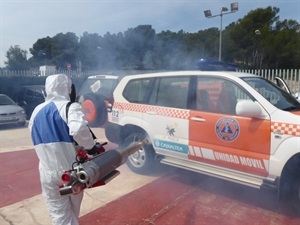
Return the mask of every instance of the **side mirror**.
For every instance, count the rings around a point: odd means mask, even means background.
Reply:
[[[236,106],[236,114],[240,116],[249,117],[257,118],[261,119],[264,118],[263,113],[263,112],[260,106],[257,102],[253,102],[252,100],[242,100],[238,102]]]

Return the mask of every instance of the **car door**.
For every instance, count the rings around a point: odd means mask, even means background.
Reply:
[[[27,116],[30,117],[35,107],[45,101],[45,96],[43,90],[45,88],[38,86],[34,86],[30,87],[25,87],[24,96],[24,100],[26,103],[26,107],[25,105]]]
[[[186,109],[187,105],[188,90],[189,80],[189,76],[176,76],[172,77],[156,77],[151,93],[149,93],[149,104],[143,116],[144,127],[148,127],[149,135],[152,137],[153,145],[157,153],[165,155],[170,155],[179,158],[187,158],[188,148],[188,119],[190,110]]]
[[[216,77],[199,78],[197,80],[197,84],[196,91],[205,90],[208,95],[205,103],[208,107],[197,107],[197,103],[194,110],[191,111],[189,130],[189,150],[188,157],[189,159],[227,168],[262,176],[266,176],[268,172],[268,162],[270,155],[270,119],[258,119],[254,118],[237,116],[235,113],[235,107],[238,101],[243,100],[247,100],[252,101],[251,96],[238,85],[231,81]],[[202,97],[198,93],[197,100]],[[204,104],[202,99],[199,104]]]

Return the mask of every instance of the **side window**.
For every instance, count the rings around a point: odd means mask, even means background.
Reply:
[[[150,79],[137,79],[129,81],[123,92],[123,94],[124,98],[133,103],[144,103],[144,102],[146,98],[147,91],[150,83]]]
[[[149,103],[153,105],[155,105],[167,107],[180,108],[185,109],[187,106],[188,87],[189,85],[189,77],[163,77],[157,79],[153,90],[150,96],[150,100]]]
[[[44,99],[43,93],[42,95],[41,90],[37,89],[35,89],[34,92],[34,97],[42,99],[43,97]]]
[[[197,78],[196,109],[202,111],[212,112],[216,113],[229,114],[233,115],[236,114],[235,110],[238,100],[251,99],[246,92],[239,87],[239,86],[234,83],[227,80],[222,79],[218,78]]]
[[[34,91],[30,89],[26,89],[25,96],[26,97],[30,97],[30,98],[34,97]]]

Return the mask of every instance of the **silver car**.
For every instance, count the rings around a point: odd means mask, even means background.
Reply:
[[[26,115],[25,110],[14,102],[11,98],[4,94],[0,94],[0,125],[7,124],[16,124],[20,126],[24,126],[26,122]]]

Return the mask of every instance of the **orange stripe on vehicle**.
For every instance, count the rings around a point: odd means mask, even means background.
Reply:
[[[189,114],[190,110],[188,110],[172,108],[157,106],[153,106],[140,104],[124,103],[114,103],[114,108],[117,108],[121,110],[125,110],[137,112],[146,113],[152,111],[156,112],[157,115],[171,117],[183,119],[189,119]]]
[[[199,147],[195,147],[189,146],[189,153],[187,154],[192,155],[193,155],[197,157],[202,157],[202,155],[201,151]]]
[[[262,155],[256,154],[250,154],[246,152],[243,154],[237,154],[233,152],[231,153],[226,153],[207,148],[201,148],[193,146],[189,146],[189,150],[188,157],[189,159],[205,163],[213,164],[217,166],[227,167],[228,168],[261,176],[266,176],[268,173],[269,159]]]
[[[300,111],[294,111],[296,112],[291,112],[292,114],[300,116]]]
[[[293,124],[278,122],[272,122],[271,125],[271,132],[276,133],[288,135],[295,136],[300,136],[300,124]]]

